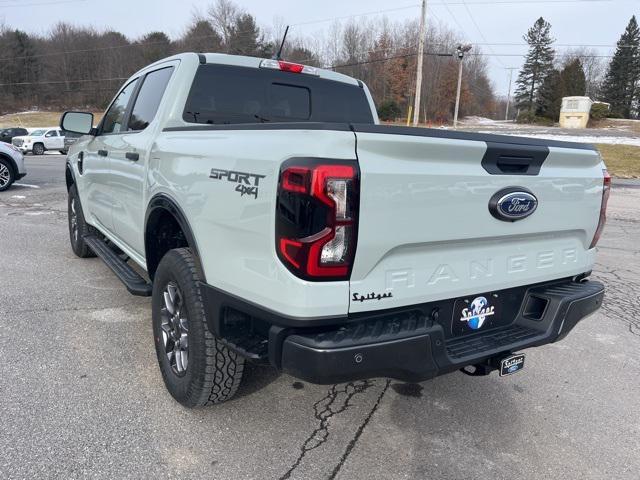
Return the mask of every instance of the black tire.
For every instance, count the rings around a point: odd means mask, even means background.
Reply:
[[[162,259],[156,271],[153,284],[152,305],[153,332],[159,365],[165,385],[169,392],[178,402],[187,407],[193,407],[217,404],[230,399],[234,396],[241,382],[244,368],[244,358],[227,348],[212,335],[207,326],[206,316],[199,284],[200,280],[191,250],[184,248],[170,250]],[[179,333],[168,334],[166,329],[179,324],[188,326],[182,329],[182,333],[187,332],[187,361],[181,372],[177,366],[175,350],[180,341],[172,340],[182,338]],[[165,294],[170,285],[177,288],[176,297],[180,297],[180,305],[173,308],[179,312],[172,316],[165,302]],[[182,313],[186,308],[186,315]]]
[[[86,223],[75,184],[69,189],[68,196],[68,221],[70,241],[73,252],[80,258],[85,258],[94,257],[95,255],[85,242],[83,236],[94,232],[93,228]],[[75,218],[75,229],[74,226],[74,216]]]
[[[43,155],[45,151],[44,145],[41,143],[37,143],[33,145],[32,150],[33,155]]]
[[[15,173],[11,164],[6,160],[0,157],[0,192],[7,190],[11,187],[15,180]]]

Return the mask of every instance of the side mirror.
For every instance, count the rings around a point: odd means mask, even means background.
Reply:
[[[67,131],[82,134],[94,134],[93,123],[93,113],[81,112],[67,111],[62,115],[60,123],[60,127],[63,131]]]

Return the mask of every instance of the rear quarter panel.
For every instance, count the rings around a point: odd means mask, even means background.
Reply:
[[[316,317],[347,314],[349,301],[349,281],[310,283],[299,279],[289,272],[276,256],[274,226],[278,177],[281,164],[289,158],[310,156],[339,159],[355,159],[355,135],[345,127],[344,131],[275,129],[261,130],[164,131],[157,138],[151,156],[149,171],[149,199],[161,192],[173,198],[184,211],[196,240],[208,284],[261,306],[285,315],[301,317]],[[238,183],[225,178],[210,178],[212,169],[260,175],[257,196],[236,191]]]

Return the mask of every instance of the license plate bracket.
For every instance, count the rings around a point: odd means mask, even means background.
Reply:
[[[499,376],[506,376],[514,374],[520,371],[524,368],[525,360],[525,354],[521,353],[522,354],[514,354],[504,358],[500,361]]]
[[[478,295],[460,298],[455,301],[451,323],[451,335],[458,336],[480,332],[492,328],[505,325],[508,321],[503,314],[503,300],[501,295],[497,293],[484,293]]]

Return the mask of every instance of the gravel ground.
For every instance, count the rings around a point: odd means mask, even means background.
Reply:
[[[2,420],[0,479],[54,478],[379,479],[401,478],[478,479],[637,479],[640,468],[640,381],[640,272],[640,190],[632,184],[616,184],[611,198],[609,220],[594,274],[608,286],[604,309],[580,324],[563,342],[527,351],[527,369],[512,377],[469,377],[456,373],[416,385],[380,379],[327,386],[310,385],[265,367],[253,367],[237,399],[213,408],[186,410],[175,403],[165,390],[156,363],[151,331],[149,299],[132,297],[98,259],[82,260],[73,256],[68,244],[63,156],[28,157],[29,176],[8,192],[0,193],[0,332],[0,393]]]

